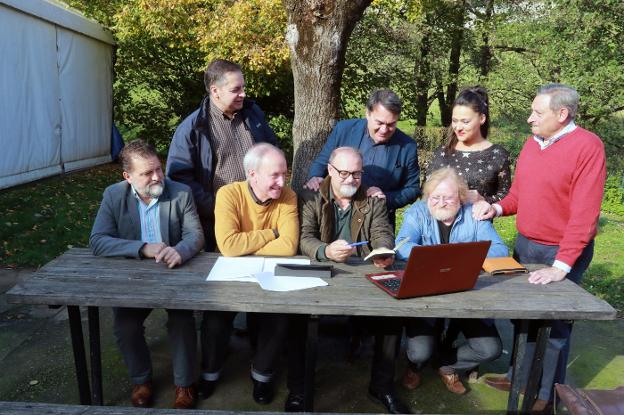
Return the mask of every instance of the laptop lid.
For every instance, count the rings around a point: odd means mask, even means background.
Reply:
[[[483,262],[487,254],[491,241],[480,241],[478,242],[455,243],[413,247],[408,260],[396,298],[406,298],[448,293],[469,290],[473,288],[480,273]]]

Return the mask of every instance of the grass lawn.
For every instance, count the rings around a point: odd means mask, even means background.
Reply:
[[[0,222],[0,264],[4,267],[14,268],[19,267],[40,267],[72,246],[86,247],[94,219],[102,197],[103,190],[109,185],[122,179],[120,166],[116,164],[107,164],[90,169],[58,176],[0,191],[0,212],[3,212]]]
[[[86,247],[92,224],[105,187],[122,179],[120,165],[108,164],[83,171],[71,173],[0,191],[0,210],[3,214],[0,220],[0,265],[5,268],[38,267],[48,262],[72,246]],[[601,217],[596,242],[594,259],[583,281],[583,286],[589,291],[608,302],[618,310],[620,314],[624,311],[624,217],[605,214]],[[495,226],[507,244],[511,249],[516,234],[514,217],[496,219]],[[399,226],[403,215],[400,211],[397,220]]]

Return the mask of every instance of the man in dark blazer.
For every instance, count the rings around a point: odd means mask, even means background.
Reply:
[[[190,188],[186,185],[165,179],[160,161],[154,148],[142,140],[137,140],[128,144],[120,154],[124,181],[109,186],[105,191],[90,237],[90,245],[95,255],[110,256],[121,256],[155,260],[170,268],[180,265],[195,255],[204,245],[204,237]],[[114,314],[114,333],[130,374],[133,387],[131,398],[135,407],[149,407],[152,402],[152,368],[150,355],[144,336],[144,321],[150,313],[151,309],[116,307],[112,309]],[[167,329],[173,352],[173,364],[174,380],[176,386],[174,408],[185,409],[194,407],[196,400],[196,391],[194,381],[197,352],[195,323],[192,310],[167,310],[168,316]]]
[[[363,175],[361,184],[367,188],[366,196],[379,198],[385,200],[391,225],[395,226],[395,210],[414,202],[421,193],[419,184],[420,176],[416,142],[396,127],[403,106],[400,99],[392,90],[383,89],[372,92],[366,105],[366,118],[345,120],[338,122],[318,155],[311,165],[305,187],[317,192],[328,172],[327,167],[330,155],[334,149],[345,146],[357,149],[363,157]]]

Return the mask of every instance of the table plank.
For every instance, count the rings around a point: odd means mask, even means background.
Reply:
[[[361,315],[407,317],[445,317],[598,320],[615,319],[616,311],[607,303],[567,280],[555,284],[537,285],[528,283],[526,275],[493,277],[483,273],[473,290],[459,293],[400,300],[394,299],[365,279],[364,274],[380,271],[369,263],[335,264],[335,277],[326,281],[330,286],[290,292],[266,292],[254,283],[220,282],[206,282],[205,278],[219,255],[211,253],[202,253],[178,268],[170,270],[152,260],[94,257],[88,249],[73,248],[22,280],[7,292],[7,300],[12,303],[93,306],[114,306],[258,312],[293,313],[329,315]]]

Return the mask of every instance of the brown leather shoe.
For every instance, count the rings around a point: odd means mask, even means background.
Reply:
[[[453,393],[458,394],[465,394],[467,390],[466,389],[460,380],[458,374],[454,372],[448,373],[441,368],[438,371],[438,372],[443,382],[448,390]]]
[[[188,387],[184,387],[176,386],[175,393],[175,401],[173,407],[175,409],[192,409],[196,406],[197,394],[196,389],[194,385]]]
[[[143,384],[137,384],[133,385],[132,390],[131,399],[133,407],[138,407],[149,408],[152,403],[153,391],[151,381]]]
[[[402,379],[402,384],[405,388],[409,390],[413,390],[417,388],[421,383],[422,379],[420,373],[413,371],[409,366],[406,370]]]
[[[497,376],[495,377],[485,377],[485,384],[491,387],[501,391],[509,392],[511,389],[511,381],[504,376]]]
[[[531,412],[532,415],[552,415],[553,413],[553,403],[546,400],[541,399],[537,399],[532,407]]]

